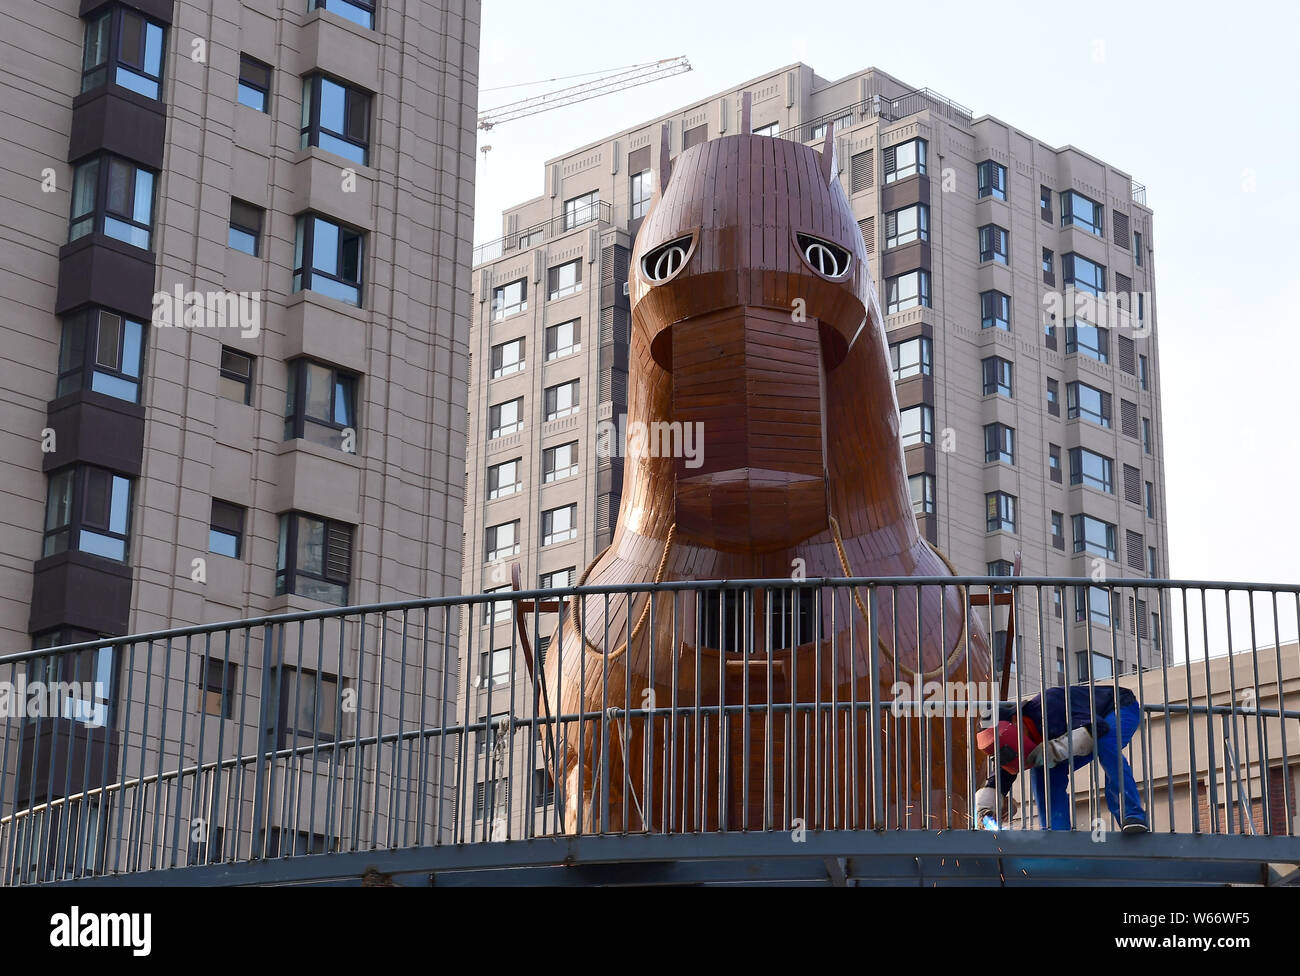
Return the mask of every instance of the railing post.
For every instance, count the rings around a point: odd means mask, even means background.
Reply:
[[[884,828],[884,797],[882,775],[880,676],[878,621],[878,592],[873,584],[868,586],[868,637],[870,644],[871,717],[872,729],[871,737],[872,763],[873,828],[879,830]]]
[[[261,690],[259,708],[259,726],[257,732],[257,756],[255,766],[255,775],[250,860],[259,859],[264,848],[265,826],[265,778],[268,749],[272,746],[269,740],[269,717],[267,712],[271,689],[271,666],[272,624],[267,624],[264,628]]]

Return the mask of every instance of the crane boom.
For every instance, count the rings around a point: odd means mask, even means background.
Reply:
[[[497,124],[572,104],[690,71],[692,67],[686,57],[682,56],[634,66],[592,81],[510,103],[480,113],[478,123],[479,129],[490,130]]]

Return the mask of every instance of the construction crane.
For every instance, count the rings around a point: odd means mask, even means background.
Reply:
[[[690,71],[692,67],[686,57],[682,56],[628,67],[588,82],[514,102],[481,112],[478,119],[478,129],[489,130],[504,122],[588,100]]]

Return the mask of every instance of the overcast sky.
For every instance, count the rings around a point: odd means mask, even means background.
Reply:
[[[981,114],[991,114],[1055,146],[1070,144],[1126,170],[1146,186],[1153,211],[1171,570],[1175,578],[1300,582],[1300,331],[1295,303],[1300,289],[1300,200],[1296,169],[1300,156],[1299,4],[1192,3],[982,4],[933,2],[917,5],[822,0],[815,4],[747,0],[639,3],[486,0],[482,23],[481,107],[487,108],[574,82],[557,82],[529,88],[489,89],[683,55],[695,66],[688,74],[513,122],[479,136],[492,152],[479,156],[476,243],[499,237],[502,209],[543,192],[543,160],[789,63],[803,60],[825,79],[836,79],[874,65],[916,87],[929,87]]]

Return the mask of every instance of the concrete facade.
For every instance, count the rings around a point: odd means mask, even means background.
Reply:
[[[1,238],[8,254],[0,295],[0,383],[7,418],[0,439],[0,648],[6,651],[282,612],[457,593],[459,583],[480,4],[471,0],[315,0],[34,0],[23,5],[0,47],[5,70],[0,123]],[[61,329],[86,309],[143,323],[136,403],[101,393],[98,359],[78,391],[59,388]],[[110,504],[126,518],[121,557],[87,551],[90,485],[72,490],[72,544],[51,555],[46,492],[59,471],[103,470],[130,486]],[[109,153],[136,168],[134,217],[145,216],[136,247],[112,238],[115,183],[99,195],[92,232],[68,243],[80,165]],[[258,328],[152,327],[155,293],[258,295]],[[281,531],[287,512],[329,521],[335,527],[296,558],[319,560],[325,582],[285,573]],[[297,221],[316,213],[340,229],[341,249],[327,255],[324,229],[308,247],[312,278],[298,279]],[[89,26],[105,15],[109,77],[83,78]],[[290,409],[290,374],[310,361],[331,384]],[[233,203],[256,221],[255,242],[237,246]],[[304,115],[304,78],[340,85],[314,97],[319,116]],[[343,685],[359,679],[352,647],[329,666]],[[143,73],[127,69],[141,17],[147,21]],[[219,511],[236,513],[238,542],[216,540]],[[339,278],[361,282],[352,302],[319,270],[334,262]],[[197,704],[173,687],[172,722]],[[147,674],[143,653],[133,657],[137,686],[164,679]],[[117,658],[111,671],[119,695],[132,675]],[[141,171],[152,177],[152,209],[143,203]],[[148,58],[161,42],[161,71],[151,73]],[[247,385],[236,375],[251,362]]]

